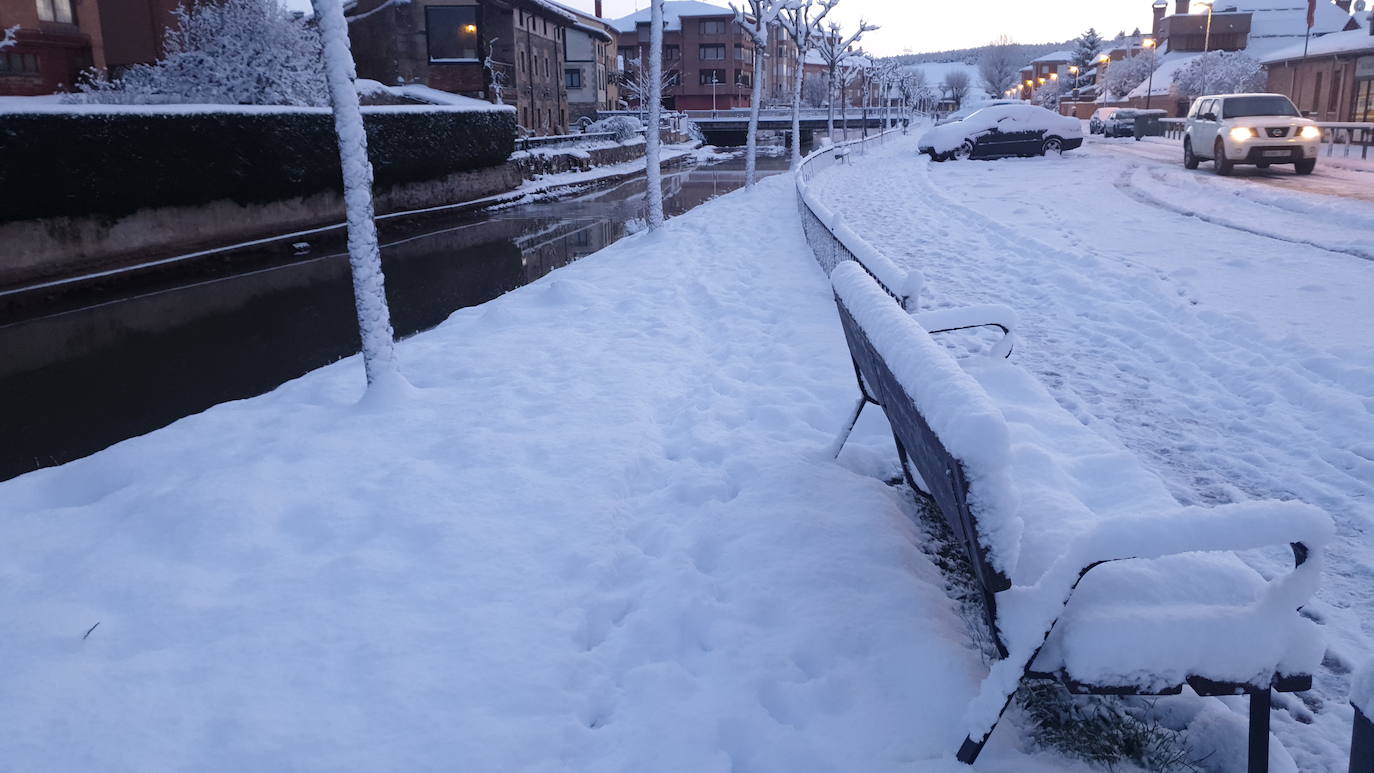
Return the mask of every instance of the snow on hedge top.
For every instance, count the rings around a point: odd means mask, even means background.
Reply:
[[[22,101],[36,98],[0,99],[0,114],[52,114],[76,116],[86,115],[133,114],[162,115],[190,115],[220,113],[262,115],[312,113],[328,115],[332,110],[326,107],[262,105],[186,104],[133,105],[113,104],[68,104],[50,101]],[[449,95],[456,98],[455,102],[407,105],[385,105],[365,106],[361,109],[366,113],[437,111],[446,112],[511,112],[515,108],[505,105],[498,105],[455,95]]]
[[[1010,454],[1008,430],[1000,410],[959,364],[854,261],[843,261],[832,271],[831,280],[836,294],[950,454],[961,462],[969,487],[969,504],[977,518],[981,541],[987,548],[992,566],[1010,576],[1016,564],[1022,528],[1015,496],[1008,473]]]
[[[1043,131],[1068,139],[1081,139],[1083,135],[1081,125],[1077,119],[1059,115],[1049,110],[1037,106],[1024,104],[993,105],[979,110],[962,120],[935,127],[930,130],[921,138],[920,146],[940,153],[951,152],[967,139],[973,139],[982,133],[994,130],[1005,132]]]
[[[1363,668],[1357,671],[1352,683],[1350,702],[1362,711],[1366,717],[1374,718],[1374,660],[1370,660]]]

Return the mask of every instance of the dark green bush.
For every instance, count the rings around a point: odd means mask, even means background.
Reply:
[[[229,199],[241,204],[261,204],[341,188],[341,171],[330,112],[285,109],[202,113],[108,112],[0,114],[0,222],[60,216],[122,216],[150,207],[194,205]],[[364,111],[377,190],[502,164],[514,150],[515,118],[513,111],[463,112],[426,108],[388,108]]]

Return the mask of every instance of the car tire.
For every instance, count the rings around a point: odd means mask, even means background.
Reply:
[[[970,140],[966,139],[962,144],[949,154],[950,159],[958,161],[968,160],[972,157],[974,150],[974,143]]]
[[[1219,138],[1214,146],[1215,170],[1216,174],[1223,176],[1230,176],[1234,169],[1234,163],[1229,160],[1225,154],[1225,149],[1222,142]]]
[[[1044,140],[1040,155],[1045,156],[1053,155],[1062,156],[1064,151],[1062,138],[1052,136]]]
[[[1315,169],[1317,163],[1316,159],[1305,159],[1295,163],[1295,170],[1298,175],[1311,175]]]
[[[1190,138],[1185,138],[1184,145],[1184,159],[1183,163],[1185,168],[1189,170],[1195,170],[1199,167],[1200,160],[1194,152]]]

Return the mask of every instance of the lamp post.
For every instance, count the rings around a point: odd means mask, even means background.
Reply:
[[[1210,35],[1212,24],[1212,19],[1214,7],[1214,0],[1192,0],[1196,3],[1207,7],[1207,18],[1204,45],[1204,54],[1210,51]]]
[[[1155,40],[1151,38],[1145,38],[1141,41],[1143,47],[1150,50],[1151,54],[1151,69],[1147,89],[1146,110],[1150,109],[1152,94],[1152,90],[1153,74],[1155,66],[1155,52],[1157,44]]]

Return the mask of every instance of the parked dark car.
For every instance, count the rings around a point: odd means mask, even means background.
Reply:
[[[1104,121],[1102,136],[1110,138],[1135,137],[1135,121],[1141,110],[1127,108],[1118,110]]]
[[[962,120],[933,128],[922,137],[918,145],[919,152],[928,155],[935,161],[994,158],[1056,154],[1077,148],[1083,143],[1082,125],[1078,119],[1063,116],[1049,110],[1029,104],[1012,104],[984,108],[973,113]]]

